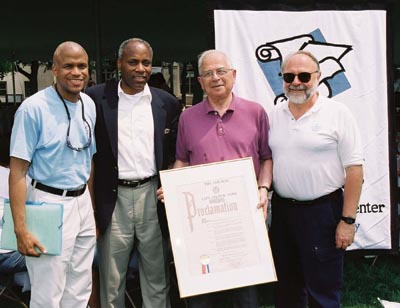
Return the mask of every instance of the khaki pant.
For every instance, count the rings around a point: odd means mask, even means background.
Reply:
[[[166,252],[158,220],[156,191],[157,187],[157,178],[134,188],[119,186],[116,206],[113,213],[112,220],[104,234],[99,237],[98,246],[101,308],[118,308],[125,307],[125,297],[126,275],[130,257],[134,244],[137,248],[139,257],[139,266],[140,284],[144,308],[170,308],[169,291],[169,281],[168,268],[166,264]]]

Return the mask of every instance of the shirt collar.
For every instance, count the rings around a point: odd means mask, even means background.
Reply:
[[[147,83],[146,84],[143,91],[136,94],[134,95],[137,95],[141,97],[146,97],[151,99],[152,97],[150,90],[150,89]],[[121,79],[118,84],[118,95],[120,98],[121,94],[128,96],[130,96],[130,95],[125,93],[122,89],[121,84]]]
[[[304,115],[306,115],[311,114],[317,112],[321,107],[321,103],[322,105],[323,101],[321,98],[320,94],[319,94],[317,99],[315,103]],[[287,99],[283,104],[282,109],[289,113],[291,115],[292,115],[289,109],[289,103]]]
[[[238,100],[234,94],[232,92],[232,100],[227,110],[225,110],[231,112],[235,111]],[[205,113],[214,113],[215,111],[211,105],[207,97],[205,100],[205,104],[204,105],[205,109]]]

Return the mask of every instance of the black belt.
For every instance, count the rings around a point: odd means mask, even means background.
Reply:
[[[86,187],[86,183],[82,188],[75,190],[65,190],[52,187],[46,185],[36,181],[37,180],[32,179],[31,184],[34,188],[53,194],[63,196],[72,197],[76,197],[82,195],[85,191]]]
[[[141,180],[132,180],[118,179],[118,185],[122,186],[131,187],[136,187],[150,181],[151,180],[156,177],[155,175]]]
[[[343,192],[342,188],[340,188],[326,195],[320,197],[316,199],[310,200],[298,200],[290,198],[286,198],[282,197],[277,194],[275,195],[284,202],[294,205],[303,205],[308,206],[306,205],[311,205],[320,201],[327,200],[333,198],[337,195],[342,194]],[[274,194],[276,193],[275,191]]]

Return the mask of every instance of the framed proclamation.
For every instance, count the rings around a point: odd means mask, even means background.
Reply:
[[[164,194],[164,199],[180,294],[182,298],[211,292],[276,281],[276,275],[265,221],[261,209],[257,209],[259,198],[252,157],[215,163],[161,171],[160,175]]]

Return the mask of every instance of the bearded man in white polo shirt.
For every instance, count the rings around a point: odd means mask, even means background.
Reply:
[[[343,280],[343,261],[345,249],[353,243],[355,231],[355,220],[363,179],[363,159],[360,135],[354,117],[345,105],[320,96],[317,90],[321,74],[318,60],[308,51],[298,51],[288,56],[283,62],[281,70],[284,82],[284,90],[288,100],[274,108],[270,114],[270,143],[273,161],[273,186],[274,192],[272,198],[271,244],[278,278],[275,295],[275,307],[308,307],[340,308],[340,291]]]

